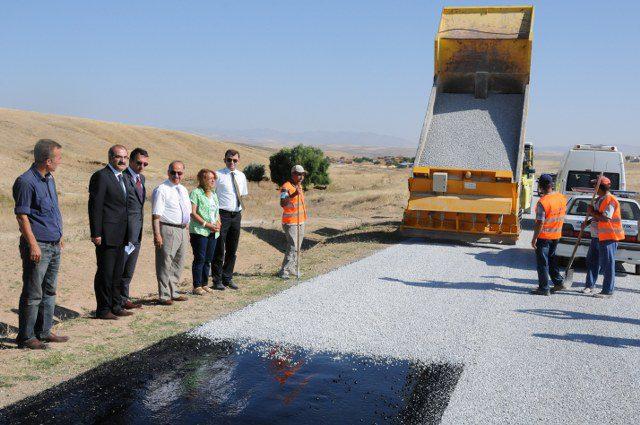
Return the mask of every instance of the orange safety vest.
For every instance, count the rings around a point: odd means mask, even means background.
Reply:
[[[545,195],[539,199],[539,202],[542,206],[545,212],[545,219],[538,237],[541,239],[550,240],[555,240],[560,239],[562,232],[562,228],[566,211],[566,200],[565,196],[557,192]]]
[[[612,194],[607,194],[600,204],[599,211],[602,214],[610,204],[613,204],[614,210],[612,218],[608,221],[598,221],[597,224],[599,241],[607,241],[611,240],[618,241],[624,240],[625,236],[621,216],[620,205],[617,199]]]
[[[304,223],[307,218],[307,211],[303,192],[300,192],[297,196],[288,198],[289,203],[283,208],[282,221],[283,224],[298,224],[298,214],[300,219],[300,224]],[[291,182],[285,182],[281,188],[281,192],[285,191],[290,195],[297,190]]]

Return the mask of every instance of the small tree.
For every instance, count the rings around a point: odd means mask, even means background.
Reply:
[[[266,170],[265,169],[265,165],[256,163],[250,163],[243,169],[243,173],[244,173],[248,181],[258,182],[262,181],[265,175]]]
[[[323,151],[317,148],[303,145],[299,145],[293,148],[284,148],[271,156],[269,162],[271,180],[280,186],[290,179],[291,169],[294,165],[302,165],[307,172],[307,176],[303,182],[303,187],[306,191],[310,184],[327,186],[330,182],[328,171],[330,163],[328,158],[324,156]]]

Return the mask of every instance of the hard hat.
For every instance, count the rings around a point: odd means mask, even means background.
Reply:
[[[306,174],[306,172],[304,169],[301,165],[294,165],[291,170],[291,173]]]

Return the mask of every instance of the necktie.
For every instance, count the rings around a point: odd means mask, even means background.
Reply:
[[[234,190],[236,197],[237,207],[235,208],[239,209],[241,206],[244,210],[244,207],[242,201],[239,195],[239,191],[236,179],[235,178],[235,172],[231,172],[231,177]]]
[[[127,193],[126,194],[126,189],[122,175],[123,174],[118,174],[117,178],[123,191],[124,196],[126,197]]]
[[[187,207],[184,203],[182,195],[179,186],[176,186],[176,191],[177,189],[179,199],[179,203],[182,215],[182,220],[181,224],[185,225],[189,223],[190,217],[190,212],[189,212]]]
[[[136,188],[140,198],[142,199],[143,197],[143,189],[141,181],[141,177],[138,175],[136,179]]]

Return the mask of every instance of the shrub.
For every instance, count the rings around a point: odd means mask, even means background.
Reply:
[[[265,165],[256,163],[250,163],[243,169],[243,173],[244,173],[248,181],[258,182],[262,181],[264,177],[266,172]]]
[[[289,180],[291,173],[291,168],[296,164],[302,165],[307,172],[307,176],[303,182],[303,187],[306,191],[310,184],[327,186],[330,182],[328,173],[329,163],[329,159],[325,157],[323,151],[317,148],[303,145],[299,145],[293,148],[284,148],[271,156],[269,162],[271,180],[276,184],[280,185]]]

